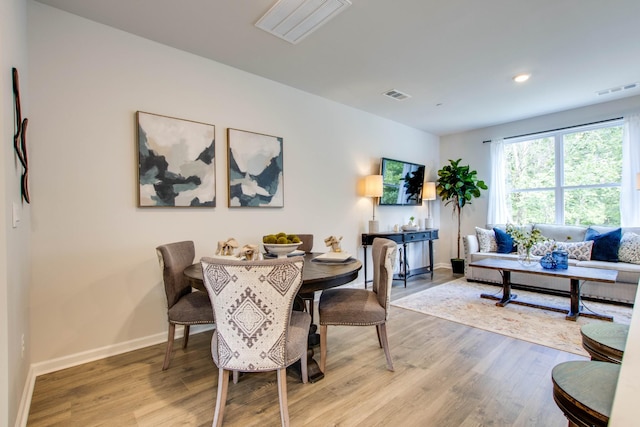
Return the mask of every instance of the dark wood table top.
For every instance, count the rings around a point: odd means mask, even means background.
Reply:
[[[305,260],[303,271],[303,282],[298,294],[307,294],[326,289],[346,284],[357,279],[359,271],[362,267],[362,263],[358,260],[353,258],[344,263],[334,263],[311,261],[321,253],[311,253],[304,256]],[[204,291],[202,270],[200,262],[187,267],[183,272],[189,279],[193,287]]]
[[[558,277],[565,277],[569,279],[586,280],[599,282],[612,283],[616,281],[618,272],[614,270],[609,270],[587,267],[569,266],[568,269],[545,269],[538,263],[531,266],[523,266],[518,260],[512,260],[489,258],[471,262],[470,267],[479,267],[498,270]]]

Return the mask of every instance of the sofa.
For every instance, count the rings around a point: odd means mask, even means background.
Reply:
[[[522,227],[528,231],[538,229],[546,241],[533,245],[532,256],[537,259],[555,247],[569,251],[569,265],[591,268],[598,268],[618,271],[616,284],[585,281],[581,283],[581,296],[586,299],[633,304],[640,276],[640,227],[625,228],[603,227],[594,226],[590,227],[547,224],[530,224]],[[468,235],[463,237],[465,256],[465,276],[468,281],[495,284],[502,284],[502,278],[499,271],[483,268],[471,267],[470,263],[487,258],[518,259],[516,247],[511,247],[505,225],[488,224],[485,228],[476,227],[476,234]],[[569,281],[565,279],[531,274],[512,272],[511,279],[514,288],[518,288],[563,295],[568,295]]]

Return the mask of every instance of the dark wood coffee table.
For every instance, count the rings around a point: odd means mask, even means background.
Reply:
[[[531,266],[524,266],[516,260],[493,259],[488,258],[469,264],[473,267],[493,269],[500,271],[503,278],[503,294],[501,298],[488,294],[481,294],[481,298],[498,299],[497,306],[503,307],[510,303],[545,309],[560,312],[567,312],[566,319],[575,321],[580,315],[604,320],[613,321],[613,317],[596,313],[584,312],[580,303],[580,280],[585,280],[608,283],[615,283],[618,271],[571,266],[567,269],[544,269],[538,264]],[[516,295],[511,293],[511,272],[515,272],[546,276],[566,278],[570,280],[570,305],[568,313],[566,308],[562,308],[518,300]]]

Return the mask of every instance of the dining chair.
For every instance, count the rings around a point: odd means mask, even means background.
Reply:
[[[344,288],[327,289],[322,292],[319,303],[320,339],[321,355],[320,370],[325,373],[327,346],[327,327],[331,325],[354,326],[376,326],[379,345],[384,349],[388,370],[394,371],[387,337],[386,324],[389,314],[390,297],[393,277],[393,267],[395,263],[397,248],[396,243],[390,239],[375,238],[372,246],[373,268],[373,281],[372,290]]]
[[[313,249],[314,235],[312,234],[295,234],[298,236],[302,243],[298,248],[300,250],[305,252],[306,253],[311,253],[312,249]]]
[[[193,241],[183,241],[158,246],[156,250],[162,274],[167,302],[167,311],[169,324],[167,346],[162,370],[166,370],[169,366],[171,358],[176,325],[184,325],[183,348],[187,347],[190,329],[190,325],[203,324],[211,324],[215,323],[210,301],[206,292],[193,290],[188,280],[183,273],[184,269],[193,263],[195,256],[195,250]]]
[[[211,344],[212,357],[219,371],[217,394],[213,426],[220,426],[224,417],[229,379],[229,371],[252,372],[277,371],[278,390],[282,426],[289,426],[287,397],[286,368],[300,359],[303,384],[307,382],[307,340],[311,319],[308,313],[300,311],[292,311],[294,299],[302,283],[304,260],[303,256],[288,258],[247,261],[206,258],[201,259],[204,281],[217,321]]]

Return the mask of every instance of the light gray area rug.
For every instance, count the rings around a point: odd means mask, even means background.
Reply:
[[[502,296],[502,288],[483,284],[468,282],[464,279],[458,279],[391,302],[393,306],[411,310],[481,329],[580,355],[588,356],[581,343],[580,327],[587,323],[604,321],[580,316],[576,322],[567,320],[564,313],[513,304],[497,308],[495,300],[480,298],[481,292]],[[584,309],[613,316],[616,323],[630,324],[632,309],[627,307],[587,301],[583,301]],[[520,300],[558,307],[569,307],[569,298],[560,297],[518,290],[512,290]]]

